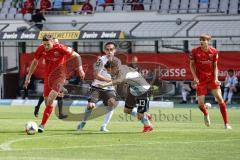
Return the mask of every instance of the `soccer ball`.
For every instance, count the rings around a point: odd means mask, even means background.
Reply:
[[[212,107],[211,103],[205,103],[205,106],[208,108],[206,109],[210,109]]]
[[[38,127],[37,123],[33,121],[30,121],[26,123],[25,128],[25,132],[29,135],[33,135],[38,131]]]

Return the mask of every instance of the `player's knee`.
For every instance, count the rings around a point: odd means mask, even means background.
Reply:
[[[133,109],[125,108],[124,109],[124,113],[129,114],[131,114],[132,110]]]
[[[110,98],[108,101],[108,106],[111,107],[115,107],[117,104],[116,100],[114,98]]]
[[[50,98],[49,97],[46,101],[46,104],[47,106],[52,105],[54,100]]]
[[[95,108],[95,104],[90,102],[89,102],[87,106],[87,109],[90,110],[91,110]]]
[[[142,113],[137,113],[137,117],[139,121],[140,120],[143,118],[144,114]]]

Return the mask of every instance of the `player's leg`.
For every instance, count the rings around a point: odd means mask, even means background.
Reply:
[[[55,99],[57,99],[57,104],[59,112],[59,119],[63,119],[67,118],[67,115],[64,115],[63,112],[63,97],[61,96],[59,96]]]
[[[181,92],[182,96],[182,100],[181,104],[183,104],[187,103],[187,97],[189,92],[184,89],[183,88]]]
[[[202,96],[198,96],[198,106],[201,111],[204,115],[204,121],[205,125],[209,127],[211,123],[210,121],[210,117],[208,111],[207,112],[207,107],[205,105],[205,97],[203,94]]]
[[[126,99],[125,102],[125,104],[124,113],[131,114],[131,116],[136,117],[137,117],[137,109],[136,105],[137,103],[135,97],[136,96],[134,96],[130,93],[130,89],[128,87]]]
[[[77,129],[79,131],[83,129],[86,124],[86,123],[88,119],[91,114],[92,111],[95,107],[95,103],[89,102],[88,103],[88,104],[85,110],[84,116],[81,122],[78,124]]]
[[[229,88],[227,87],[225,87],[224,90],[223,98],[226,103],[227,97],[228,99],[228,94]]]
[[[143,124],[144,125],[143,132],[146,133],[144,132],[149,132],[153,130],[153,128],[149,118],[149,114],[147,112],[149,108],[149,98],[147,93],[146,93],[140,97],[136,97],[137,99],[137,107],[138,105],[137,109],[138,115],[137,113],[138,118]]]
[[[118,104],[116,100],[116,95],[115,91],[101,91],[100,95],[100,99],[104,100],[103,101],[103,104],[107,106],[106,110],[106,114],[105,115],[104,120],[100,128],[100,131],[108,132],[109,130],[106,128],[111,119],[112,116],[115,108],[117,105]]]
[[[226,103],[224,101],[222,97],[220,88],[216,88],[218,89],[212,89],[212,93],[214,96],[215,97],[216,97],[220,110],[221,113],[224,121],[225,128],[228,129],[232,129],[232,128],[228,123],[228,116]]]
[[[79,131],[83,129],[86,124],[86,122],[91,114],[92,110],[95,108],[96,104],[96,103],[99,99],[99,90],[95,89],[97,88],[92,87],[91,90],[90,97],[89,95],[88,102],[87,107],[86,107],[83,119],[82,120],[77,126],[77,130],[79,130]]]
[[[197,92],[198,106],[201,111],[204,115],[204,121],[206,126],[210,126],[210,118],[209,114],[207,110],[207,107],[205,105],[205,96],[207,93],[207,88],[205,83],[200,83],[202,84],[198,84],[196,90]]]
[[[35,107],[34,112],[34,116],[37,117],[38,117],[39,111],[41,105],[44,100],[44,96],[40,96],[38,100],[38,102],[36,106]]]
[[[49,94],[48,94],[49,95],[45,97],[45,103],[46,107],[43,114],[41,125],[39,125],[39,127],[38,132],[42,132],[44,131],[44,127],[52,112],[53,108],[53,102],[56,98],[58,96],[58,92],[57,92],[53,90],[51,90]],[[47,92],[49,91],[43,91],[45,92],[44,95],[47,95]]]
[[[232,98],[235,91],[236,93],[236,88],[234,87],[232,87],[229,89],[228,96],[227,104],[231,104],[232,102]]]

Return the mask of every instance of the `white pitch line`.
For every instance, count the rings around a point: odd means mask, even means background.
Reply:
[[[200,141],[176,141],[170,142],[150,142],[134,144],[135,143],[121,144],[109,144],[97,145],[81,146],[74,146],[53,148],[41,148],[25,149],[15,149],[11,151],[23,151],[28,150],[26,151],[43,150],[57,150],[68,149],[85,148],[93,148],[110,147],[127,146],[138,146],[147,145],[164,144],[184,144],[201,143],[207,143],[212,142],[210,143],[227,142],[236,141],[240,141],[240,139],[228,139],[224,140],[216,140]]]
[[[21,138],[13,140],[8,141],[4,143],[0,144],[0,150],[1,148],[0,152],[1,150],[4,151],[11,151],[12,150],[11,145],[14,143],[27,140],[36,139],[50,137],[52,136],[44,136],[42,137],[37,137],[25,138]]]

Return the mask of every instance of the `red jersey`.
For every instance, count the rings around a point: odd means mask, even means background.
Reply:
[[[34,56],[35,59],[39,60],[41,57],[45,59],[46,67],[45,76],[46,78],[49,74],[51,72],[66,61],[67,56],[69,56],[71,55],[73,51],[72,48],[68,47],[58,43],[56,43],[52,46],[54,47],[48,51],[45,51],[44,45],[40,45],[37,49]]]
[[[204,81],[208,79],[214,79],[214,66],[213,64],[218,61],[218,52],[215,48],[211,47],[208,48],[210,49],[206,52],[201,49],[201,47],[196,47],[198,48],[193,48],[190,57],[191,60],[194,60],[195,64],[196,72],[197,78],[198,76],[199,81]]]

